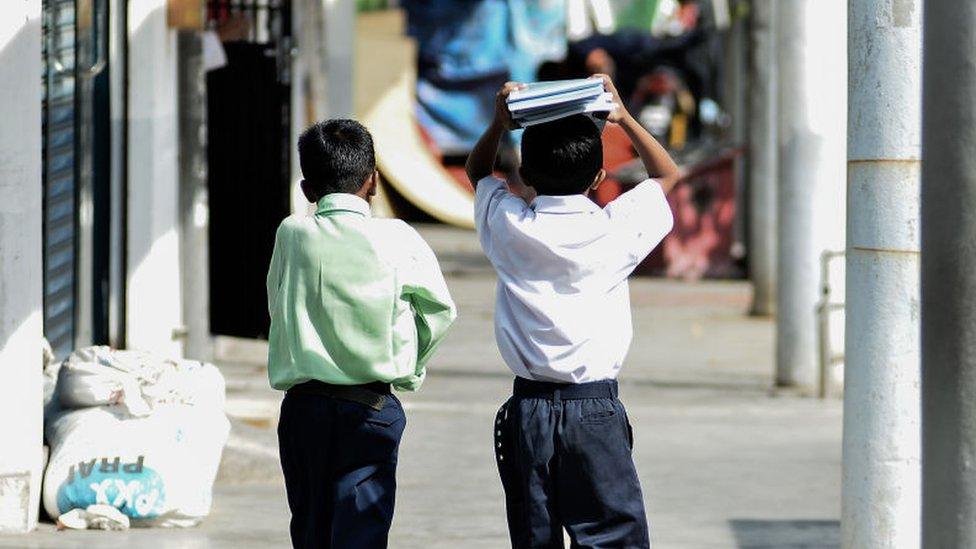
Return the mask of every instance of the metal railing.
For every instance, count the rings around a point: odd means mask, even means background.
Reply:
[[[845,251],[827,251],[822,252],[820,262],[821,292],[821,300],[817,305],[816,312],[818,320],[819,364],[819,379],[818,396],[825,399],[828,395],[830,382],[829,378],[831,367],[844,361],[844,353],[834,354],[831,342],[830,320],[832,313],[844,310],[846,304],[842,301],[833,301],[833,289],[830,282],[830,265],[833,260],[845,258]]]

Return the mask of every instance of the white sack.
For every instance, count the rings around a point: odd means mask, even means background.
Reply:
[[[106,405],[117,405],[130,415],[141,417],[148,415],[156,404],[178,403],[223,408],[225,387],[223,377],[215,366],[196,361],[163,359],[142,351],[112,350],[104,345],[80,349],[71,354],[61,367],[58,382],[58,395],[63,408],[75,408]]]
[[[51,445],[51,457],[46,470],[42,495],[44,507],[50,516],[56,517],[75,508],[83,509],[96,504],[112,505],[130,518],[133,526],[193,526],[209,513],[212,499],[212,489],[223,447],[229,434],[229,422],[219,409],[174,404],[158,406],[148,417],[129,418],[117,407],[104,406],[65,411],[48,425],[47,435]]]
[[[51,449],[42,491],[43,505],[50,516],[57,517],[74,509],[87,509],[92,505],[110,505],[129,517],[133,526],[192,526],[210,511],[213,484],[230,427],[223,410],[225,383],[220,371],[213,365],[194,361],[162,359],[140,351],[115,351],[103,346],[80,349],[64,361],[59,372],[53,405],[46,410],[45,435]]]

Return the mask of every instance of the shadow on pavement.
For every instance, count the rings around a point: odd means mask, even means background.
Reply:
[[[840,522],[835,520],[778,520],[730,519],[738,549],[834,549],[840,547]]]

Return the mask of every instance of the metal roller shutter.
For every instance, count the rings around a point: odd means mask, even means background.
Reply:
[[[43,227],[44,293],[44,331],[56,355],[61,358],[69,354],[74,347],[76,294],[76,134],[75,55],[76,49],[74,0],[45,0],[43,23],[44,90],[43,107],[44,145],[43,179],[44,211]]]

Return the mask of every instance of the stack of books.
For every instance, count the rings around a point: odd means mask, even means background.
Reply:
[[[526,127],[551,121],[576,114],[608,112],[613,109],[612,94],[605,92],[602,79],[576,79],[557,81],[530,83],[523,88],[510,93],[507,99],[507,105],[515,122],[521,126]]]

